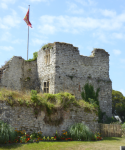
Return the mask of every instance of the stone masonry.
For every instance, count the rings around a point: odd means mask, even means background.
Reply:
[[[12,107],[7,104],[3,100],[3,103],[0,99],[0,120],[2,120],[7,123],[8,123],[13,127],[18,130],[21,131],[25,130],[27,134],[29,134],[33,133],[33,131],[37,132],[41,131],[43,136],[54,136],[57,129],[58,134],[62,134],[62,130],[64,130],[68,131],[68,128],[75,123],[83,123],[88,126],[90,130],[94,133],[97,131],[98,132],[99,132],[99,128],[98,121],[97,122],[98,117],[94,112],[90,113],[86,113],[83,108],[78,108],[74,106],[66,111],[62,110],[61,112],[59,111],[56,113],[51,115],[52,120],[56,120],[60,118],[61,117],[63,117],[63,120],[61,124],[57,126],[48,124],[49,123],[45,123],[45,120],[44,120],[46,116],[45,112],[43,111],[40,112],[37,118],[35,117],[33,108],[22,107],[20,106]]]
[[[94,49],[90,57],[80,55],[77,47],[74,47],[72,44],[56,42],[54,43],[50,43],[51,47],[46,48],[38,50],[38,56],[36,60],[31,62],[27,62],[21,57],[14,56],[10,62],[9,62],[8,66],[5,70],[1,70],[0,87],[5,87],[20,91],[31,90],[31,89],[36,90],[44,94],[45,82],[49,82],[49,90],[48,88],[49,93],[54,94],[58,93],[62,91],[66,91],[70,93],[75,95],[76,99],[82,99],[81,96],[82,89],[85,84],[88,83],[93,85],[95,93],[98,87],[100,90],[98,98],[101,110],[106,113],[109,117],[112,117],[112,82],[109,77],[109,54],[103,49]]]

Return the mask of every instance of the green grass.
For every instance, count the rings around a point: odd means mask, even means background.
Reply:
[[[110,150],[108,149],[113,150],[119,150],[120,148],[120,146],[124,146],[125,144],[125,137],[119,138],[121,137],[104,137],[102,141],[66,141],[62,142],[54,141],[52,142],[42,141],[38,143],[19,144],[6,145],[2,146],[0,144],[0,150],[7,150],[9,149],[16,150],[14,149],[19,150]]]
[[[14,106],[14,105],[18,106],[23,105],[24,107],[24,105],[29,107],[35,104],[36,102],[37,107],[42,107],[43,105],[43,108],[47,107],[50,111],[53,108],[58,108],[58,109],[63,107],[64,109],[69,108],[71,108],[70,104],[71,105],[72,104],[76,106],[79,106],[84,109],[84,108],[88,108],[88,110],[90,113],[93,109],[97,114],[97,110],[95,106],[86,102],[83,100],[76,101],[75,96],[74,96],[67,92],[68,91],[63,92],[59,91],[61,92],[57,94],[43,93],[37,93],[37,96],[34,97],[34,101],[31,96],[31,92],[30,90],[24,91],[15,91],[11,89],[4,88],[0,88],[0,101],[7,101],[9,104]]]

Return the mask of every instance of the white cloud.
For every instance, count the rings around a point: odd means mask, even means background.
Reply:
[[[10,3],[14,4],[16,1],[17,0],[2,0],[2,2],[6,3]]]
[[[5,3],[1,3],[0,6],[1,8],[6,9],[8,8],[6,4]]]
[[[96,2],[92,0],[88,0],[89,4],[92,5],[96,5],[97,3]]]
[[[0,41],[4,41],[13,43],[14,44],[21,44],[24,40],[19,39],[15,39],[15,41],[12,37],[12,33],[11,35],[10,32],[5,32],[1,35],[0,40]]]
[[[42,35],[38,33],[34,32],[33,35],[33,36],[38,38],[41,39],[48,39],[48,36]]]
[[[46,24],[47,25],[39,26],[38,27],[39,31],[44,34],[54,34],[56,32],[56,28],[52,25]]]
[[[124,33],[124,29],[122,33],[120,30],[124,28],[124,21],[123,16],[125,15],[124,13],[116,16],[114,17],[112,17],[116,14],[110,11],[110,18],[103,18],[97,19],[99,18],[81,17],[75,17],[64,15],[66,16],[53,16],[45,15],[41,17],[40,18],[41,25],[38,26],[38,29],[39,27],[41,33],[48,34],[53,34],[56,32],[65,32],[75,34],[80,34],[83,32],[92,32],[93,37],[97,37],[98,38],[105,43],[113,44],[113,40],[112,42],[111,39],[121,39],[125,38]],[[77,5],[73,4],[71,8],[73,8],[77,7]],[[105,14],[109,12],[105,10]],[[96,11],[96,15],[98,12],[100,11]],[[118,32],[117,32],[118,30],[120,31]],[[114,31],[113,32],[113,33],[110,32]]]
[[[98,10],[102,13],[101,14],[107,17],[112,17],[112,18],[116,16],[116,12],[115,11],[105,10],[107,9],[104,10],[100,9]]]
[[[41,17],[40,16],[40,21],[45,24],[48,23],[49,24],[54,23],[54,19],[56,19],[56,17],[54,16],[45,15]]]
[[[12,16],[9,15],[3,18],[3,22],[8,25],[14,27],[15,25],[14,21],[12,17]]]
[[[125,12],[117,16],[116,17],[115,19],[119,22],[124,23],[125,21]]]
[[[108,40],[107,35],[101,30],[102,31],[98,30],[97,31],[92,33],[93,37],[95,37],[104,42],[104,43],[108,43],[112,44],[112,42]]]
[[[0,5],[1,8],[6,9],[9,7],[7,6],[10,2],[10,4],[13,4],[17,1],[15,0],[1,0]]]
[[[27,0],[30,2],[45,2],[49,4],[51,4],[49,3],[55,0]]]
[[[18,6],[24,14],[26,14],[28,10],[27,8],[20,6]]]
[[[5,29],[10,29],[8,28],[19,26],[17,25],[21,22],[19,17],[17,17],[17,13],[13,10],[11,8],[12,12],[12,15],[8,15],[2,18],[0,18],[0,28]]]
[[[113,50],[113,53],[116,55],[120,55],[121,53],[121,51],[119,50]]]
[[[28,0],[31,2],[47,2],[49,0]]]
[[[0,40],[3,41],[9,41],[11,37],[11,34],[9,32],[5,32],[5,33],[1,35]]]
[[[81,17],[73,17],[65,16],[61,16],[55,17],[57,16],[51,16],[45,15],[40,18],[41,23],[44,24],[49,24],[49,25],[53,23],[54,23],[55,26],[61,27],[63,26],[65,28],[69,28],[69,30],[75,28],[76,28],[81,32],[80,28],[81,29],[84,30],[89,29],[87,30],[94,29],[101,29],[109,31],[110,29],[110,31],[115,30],[119,30],[117,29],[122,28],[123,24],[121,22],[117,22],[117,19],[94,19],[89,17],[85,18]]]
[[[74,0],[77,2],[83,5],[83,6],[87,6],[88,4],[86,1],[82,0]]]
[[[16,40],[12,40],[11,43],[16,44],[20,44],[25,40],[17,39]]]
[[[35,45],[41,45],[43,43],[47,43],[49,41],[38,39],[32,39],[32,44]]]
[[[124,36],[123,33],[112,33],[112,34],[111,38],[122,39],[124,39],[125,38],[125,34]]]
[[[9,51],[13,50],[13,47],[11,46],[0,46],[0,50]]]
[[[83,5],[83,6],[87,6],[94,5],[94,7],[97,3],[95,1],[91,0],[74,0],[77,2]]]
[[[65,3],[67,3],[69,7],[68,12],[70,12],[74,14],[81,14],[85,11],[82,9],[78,8],[78,7],[75,3],[67,2]]]

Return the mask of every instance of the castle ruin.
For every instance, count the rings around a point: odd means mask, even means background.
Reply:
[[[93,49],[91,56],[83,56],[79,54],[78,47],[74,47],[72,44],[57,42],[53,43],[49,43],[47,47],[38,51],[38,56],[36,60],[30,62],[24,60],[22,57],[14,56],[10,62],[6,65],[1,68],[0,73],[0,87],[5,87],[9,89],[21,91],[30,90],[37,90],[37,92],[54,94],[66,91],[74,95],[77,100],[82,99],[81,96],[82,89],[86,83],[92,84],[96,93],[97,88],[100,88],[100,90],[98,98],[101,110],[106,113],[107,116],[112,117],[112,82],[109,76],[109,54],[103,49]]]

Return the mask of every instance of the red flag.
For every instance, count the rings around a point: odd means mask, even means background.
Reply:
[[[29,8],[28,11],[26,15],[23,20],[27,23],[27,25],[31,27],[32,29],[32,25],[29,20]]]

